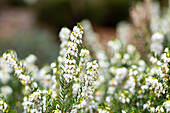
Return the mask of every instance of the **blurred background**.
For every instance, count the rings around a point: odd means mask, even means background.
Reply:
[[[129,11],[133,4],[138,1],[143,1],[141,0],[0,0],[0,55],[8,49],[14,49],[18,54],[19,58],[24,58],[31,53],[35,54],[38,58],[38,65],[41,66],[45,63],[49,63],[56,60],[57,56],[59,52],[59,47],[60,41],[58,37],[58,34],[61,28],[65,26],[71,29],[78,22],[84,19],[89,19],[92,23],[95,31],[103,38],[99,39],[106,42],[115,37],[115,28],[118,23],[123,20],[129,21]],[[159,0],[162,6],[167,4],[167,0]]]

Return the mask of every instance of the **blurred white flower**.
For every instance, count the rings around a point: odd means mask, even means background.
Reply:
[[[11,94],[12,94],[13,91],[11,87],[7,86],[2,86],[0,89],[2,95],[7,96]]]

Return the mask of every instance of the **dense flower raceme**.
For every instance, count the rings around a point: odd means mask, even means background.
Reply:
[[[39,113],[46,112],[47,110],[47,94],[48,92],[44,90],[43,91],[39,90],[38,90],[34,92],[30,95],[28,97],[24,97],[24,102],[22,104],[24,108],[24,112],[26,113],[28,112],[35,113]]]
[[[70,112],[78,112],[80,109],[82,112],[83,108],[85,111],[92,110],[92,105],[93,107],[95,103],[92,97],[93,93],[94,82],[96,79],[97,70],[98,66],[96,61],[89,62],[90,58],[89,51],[85,48],[87,47],[82,46],[82,49],[80,50],[80,54],[78,55],[79,50],[78,49],[82,44],[82,39],[83,29],[79,24],[75,27],[74,27],[69,39],[68,43],[67,41],[66,53],[63,57],[63,63],[61,66],[61,78],[60,76],[62,86],[61,87],[62,90],[59,95],[63,95],[61,97],[64,102],[61,103],[63,104],[67,104],[65,103],[69,100],[65,98],[71,94],[69,94],[65,93],[67,89],[64,88],[66,87],[70,87],[70,89],[72,85],[73,92],[72,93],[74,98],[76,98],[75,100],[73,99],[76,103],[73,104],[72,109]],[[63,108],[62,107],[61,111],[67,111],[67,109]],[[73,97],[69,97],[70,100]],[[78,58],[78,63],[77,61]]]
[[[95,102],[93,97],[94,87],[94,82],[97,78],[97,75],[96,77],[97,73],[98,65],[96,61],[97,60],[95,60],[91,62],[87,62],[86,68],[86,72],[83,76],[82,87],[82,91],[80,91],[79,89],[78,94],[81,94],[78,97],[78,99],[81,99],[81,102],[79,103],[74,105],[73,107],[74,109],[70,112],[77,112],[77,109],[80,109],[86,107],[85,109],[86,113],[89,109],[92,113],[93,109],[96,109],[97,107],[97,106]]]
[[[74,75],[75,72],[76,74],[76,60],[74,58],[78,57],[78,46],[82,44],[82,36],[83,32],[81,26],[76,26],[74,27],[69,39],[71,39],[68,42],[67,46],[66,53],[63,58],[64,64],[62,68],[63,68],[63,74],[65,75],[63,75],[66,81],[69,82],[71,80],[72,82]],[[81,28],[78,28],[79,27]]]
[[[92,86],[95,79],[97,79],[96,75],[97,73],[98,65],[96,60],[92,62],[88,62],[87,64],[86,71],[86,75],[85,73],[83,80],[84,78],[84,84],[85,84],[83,88],[83,94],[85,98],[89,96],[91,97],[93,93],[93,86]]]
[[[147,102],[143,105],[143,109],[147,109],[151,112],[163,112],[165,111],[164,108],[166,109],[166,112],[168,112],[170,111],[169,106],[170,105],[169,102],[169,83],[170,67],[169,62],[170,64],[170,52],[169,48],[166,48],[160,58],[155,57],[157,56],[152,56],[151,59],[152,62],[154,58],[157,61],[155,62],[154,60],[155,65],[154,67],[152,66],[150,70],[152,71],[151,75],[147,76],[145,80],[145,84],[141,86],[142,92],[146,92],[146,90],[150,89],[150,95],[154,95],[154,97],[149,98]],[[158,101],[154,98],[158,98],[163,99],[163,101],[159,101],[159,104],[155,103],[155,101]]]
[[[66,52],[66,48],[68,43],[71,31],[67,28],[62,28],[59,34],[59,35],[61,42],[60,49],[61,47],[60,52],[58,57],[58,61],[60,65],[63,63],[63,56],[64,56]]]
[[[109,66],[110,65],[108,57],[105,51],[104,50],[104,49],[99,42],[99,35],[93,31],[93,29],[90,21],[88,20],[83,20],[81,23],[84,28],[85,33],[84,36],[84,40],[87,44],[87,48],[88,47],[90,48],[92,52],[94,57],[98,60],[99,67],[100,67],[98,71],[99,72],[99,76],[95,82],[95,99],[97,102],[98,103],[102,102],[103,98],[104,100],[103,96],[105,95],[105,87],[101,87],[102,84],[102,86],[106,85],[104,83],[108,82],[109,78],[110,79]]]
[[[12,68],[10,68],[10,65],[6,63],[4,59],[1,57],[0,58],[0,79],[1,83],[6,84],[10,79],[10,73],[12,72]]]
[[[12,71],[12,69],[9,64],[8,65],[2,57],[0,57],[0,85],[1,83],[0,88],[0,96],[5,96],[6,97],[11,94],[12,94],[13,91],[11,87],[8,85],[6,84],[10,81],[11,77],[10,74]]]
[[[33,79],[34,78],[31,78],[28,72],[27,73],[25,69],[24,68],[26,67],[24,67],[22,62],[18,60],[17,56],[15,52],[16,51],[7,51],[7,52],[3,54],[3,58],[7,61],[8,65],[9,63],[10,65],[14,70],[17,77],[21,82],[24,86],[25,84],[25,89],[31,91],[33,91],[38,87],[37,84]]]

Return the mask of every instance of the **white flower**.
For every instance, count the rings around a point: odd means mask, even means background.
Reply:
[[[35,55],[31,54],[25,59],[25,61],[26,63],[31,64],[36,63],[34,62],[38,59],[37,58]]]
[[[56,67],[56,63],[54,62],[52,63],[51,64],[52,69],[53,68]]]
[[[8,104],[4,103],[4,109],[7,109],[7,105]]]
[[[162,104],[165,106],[166,110],[166,112],[169,112],[170,110],[170,100],[168,100]]]
[[[161,32],[155,32],[152,36],[151,38],[152,42],[156,42],[161,43],[163,42],[164,36]]]
[[[130,101],[130,99],[128,98],[126,98],[127,103],[131,102]]]
[[[111,101],[111,99],[108,95],[106,98],[106,102],[110,103]]]
[[[164,112],[164,110],[162,106],[160,109],[161,112]]]
[[[60,32],[59,35],[60,39],[63,41],[67,41],[69,38],[71,32],[68,28],[64,27],[63,27]]]
[[[150,111],[154,113],[155,112],[155,108],[153,106],[152,108],[151,106]]]
[[[136,50],[136,49],[133,45],[129,44],[127,47],[127,51],[129,54],[133,54]]]
[[[157,54],[160,55],[163,50],[163,48],[162,44],[155,42],[156,43],[152,43],[150,46],[151,51],[154,52],[155,52],[156,56]]]
[[[161,111],[161,113],[165,111],[164,110],[163,107],[157,106],[156,108],[156,112],[160,113]]]
[[[101,113],[109,113],[109,111],[100,109],[98,109],[98,112]]]
[[[152,63],[156,63],[158,59],[153,57],[151,57],[150,60]]]
[[[1,92],[6,96],[12,94],[13,91],[11,87],[7,86],[2,86],[0,89]]]
[[[162,33],[158,32],[157,32],[153,34],[151,38],[152,42],[150,46],[150,50],[156,54],[154,55],[160,55],[163,50],[163,47],[162,43],[164,39],[164,37]]]
[[[4,101],[0,100],[0,104],[3,104],[3,102]]]
[[[77,84],[73,84],[72,89],[73,87],[73,93],[74,95],[77,94],[78,91],[80,87],[80,84],[76,83]]]
[[[127,113],[123,110],[121,110],[122,113]]]
[[[109,87],[107,91],[108,94],[113,94],[115,90],[115,88],[113,87]]]
[[[160,60],[159,62],[158,60],[157,65],[160,66],[161,64]]]
[[[0,110],[2,110],[3,106],[1,104],[0,106]]]
[[[129,54],[124,54],[123,58],[127,60],[131,57],[130,56]]]
[[[5,101],[4,103],[4,100],[0,98],[0,113],[3,109],[3,113],[4,112],[6,112],[8,106],[7,105]],[[5,110],[5,111],[4,111],[4,110]]]
[[[168,52],[169,50],[167,47],[164,51],[164,52]]]
[[[149,105],[148,104],[144,104],[143,107],[143,109],[145,109],[149,108]]]

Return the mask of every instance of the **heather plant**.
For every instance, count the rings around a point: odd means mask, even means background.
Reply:
[[[94,86],[94,82],[97,78],[97,73],[98,65],[96,60],[90,61],[90,56],[89,52],[86,47],[82,45],[82,39],[83,29],[80,24],[74,27],[72,33],[68,28],[63,28],[60,33],[60,37],[62,41],[60,55],[58,58],[58,61],[53,62],[50,66],[45,66],[40,69],[34,64],[37,58],[33,55],[29,55],[25,60],[19,60],[15,51],[11,50],[6,51],[1,59],[1,76],[5,76],[0,78],[4,84],[10,80],[10,76],[14,75],[21,83],[24,87],[23,92],[25,96],[22,103],[23,108],[23,112],[33,112],[31,113],[38,112],[76,112],[80,111],[82,112],[93,111],[97,106],[93,97]],[[2,86],[1,88],[2,96],[6,96],[10,93],[12,93],[12,89],[8,86]],[[6,110],[8,107],[4,100],[2,100],[2,104],[1,111],[5,112],[10,110]],[[2,87],[6,87],[5,89]]]
[[[105,110],[109,112],[165,112],[169,112],[168,108],[169,104],[169,86],[169,82],[164,82],[169,81],[169,76],[168,71],[166,73],[162,66],[165,64],[166,70],[169,70],[169,66],[167,66],[166,62],[168,63],[169,56],[168,55],[169,49],[167,48],[162,55],[163,49],[164,35],[160,32],[156,32],[149,38],[152,42],[149,49],[147,50],[153,53],[149,55],[151,63],[147,62],[141,58],[140,53],[134,45],[123,42],[122,36],[129,37],[127,32],[122,32],[129,27],[124,28],[119,28],[118,33],[121,35],[118,35],[121,40],[117,39],[108,42],[109,53],[107,54],[99,43],[97,39],[98,35],[94,32],[91,25],[89,21],[85,20],[81,22],[85,29],[85,41],[87,42],[88,46],[92,48],[92,52],[94,56],[99,62],[99,78],[96,82],[98,87],[96,87],[95,93],[95,97],[97,102],[99,106],[99,111]],[[166,61],[163,60],[162,57],[163,54],[166,56]],[[164,76],[163,78],[159,78],[160,75]],[[123,23],[124,27],[128,24]],[[125,33],[123,36],[120,33]],[[161,66],[161,62],[165,62],[162,64]],[[163,82],[159,82],[163,80]],[[153,80],[149,79],[152,78]]]
[[[155,113],[155,112],[162,113],[170,113],[170,95],[169,91],[170,79],[170,48],[166,42],[168,32],[158,31],[153,31],[152,34],[149,30],[146,32],[151,34],[147,35],[150,42],[147,48],[148,54],[146,54],[147,59],[143,59],[141,56],[141,52],[138,51],[138,48],[128,42],[128,37],[132,36],[129,23],[120,23],[117,30],[118,38],[108,42],[108,49],[106,53],[106,48],[103,48],[99,42],[97,33],[95,33],[89,20],[84,20],[81,22],[82,26],[78,24],[71,30],[65,27],[62,28],[59,34],[61,40],[60,51],[57,60],[48,65],[44,65],[41,69],[36,64],[37,57],[35,55],[31,54],[21,61],[14,50],[7,50],[0,58],[0,112],[48,113],[116,113],[132,113],[141,112],[148,113],[146,112]],[[17,94],[23,100],[18,99],[17,102],[14,98],[10,98],[13,94]],[[136,19],[136,27],[140,27],[138,22]],[[87,47],[83,45],[83,41],[87,43]],[[142,33],[140,28],[137,30]],[[137,34],[136,37],[141,38]],[[123,39],[127,37],[127,41]],[[86,49],[90,47],[90,51]],[[97,60],[92,60],[93,57]],[[162,23],[156,23],[160,25]]]
[[[48,65],[43,66],[41,69],[35,64],[37,57],[32,54],[27,57],[23,60],[20,60],[14,50],[7,50],[0,59],[1,91],[0,110],[3,112],[18,112],[14,105],[24,107],[19,111],[24,112],[36,113],[49,112],[61,113],[68,112],[72,113],[81,112],[97,112],[101,113],[118,112],[170,112],[169,103],[169,76],[170,72],[169,68],[170,56],[170,51],[168,47],[164,49],[164,53],[162,53],[162,49],[157,48],[151,49],[152,54],[150,54],[150,63],[144,61],[140,56],[140,52],[137,51],[136,47],[130,44],[125,45],[118,39],[112,40],[108,42],[109,54],[105,51],[99,43],[93,44],[97,36],[93,30],[89,22],[87,20],[81,23],[83,23],[85,30],[83,31],[83,27],[79,24],[73,28],[72,32],[67,28],[62,28],[59,34],[61,41],[60,52],[57,60]],[[21,90],[19,94],[20,96],[24,95],[22,102],[13,103],[11,107],[6,103],[11,102],[9,96],[16,92],[16,88],[11,86],[11,78],[19,80],[18,88]],[[91,60],[90,53],[86,46],[82,45],[83,32],[86,32],[84,36],[86,40],[92,48],[92,52],[97,59],[98,60]],[[163,37],[163,33],[157,32],[150,38],[157,43],[155,40],[161,40]],[[159,41],[159,45],[162,46],[163,41]],[[20,87],[21,83],[24,87]]]

